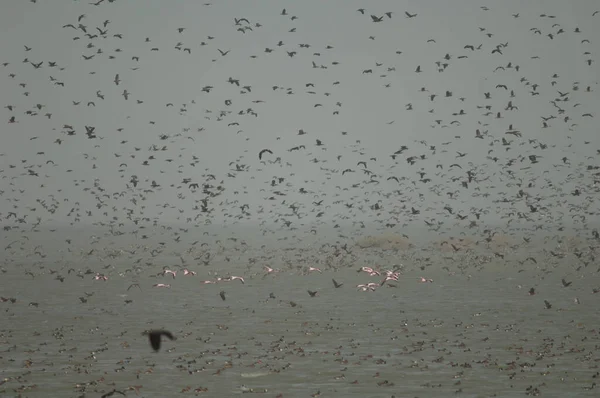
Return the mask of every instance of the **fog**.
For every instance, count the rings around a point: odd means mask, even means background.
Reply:
[[[560,391],[561,396],[595,388],[592,356],[597,357],[597,254],[600,202],[599,66],[600,4],[593,0],[415,1],[355,1],[29,0],[0,4],[0,212],[3,256],[0,294],[7,324],[0,334],[2,346],[0,394],[30,392],[39,396],[133,393],[161,397],[193,392],[225,397],[246,392],[272,392],[274,396],[379,396],[430,395],[433,387],[443,396],[464,392],[473,396],[539,395],[540,391]],[[164,350],[149,358],[147,338],[139,335],[146,328],[167,328],[180,340],[166,341]]]

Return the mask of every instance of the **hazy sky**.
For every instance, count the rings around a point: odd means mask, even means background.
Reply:
[[[600,157],[598,122],[600,99],[598,51],[600,36],[600,4],[591,0],[569,2],[556,0],[484,2],[467,0],[441,1],[213,1],[106,0],[92,6],[90,1],[52,0],[12,1],[0,5],[0,92],[2,96],[0,163],[0,213],[3,225],[17,225],[24,216],[27,222],[93,223],[172,222],[213,223],[256,222],[291,226],[373,221],[386,225],[445,221],[446,226],[492,222],[507,216],[520,223],[519,212],[539,224],[558,216],[567,224],[575,214],[597,219],[599,186],[593,184]]]

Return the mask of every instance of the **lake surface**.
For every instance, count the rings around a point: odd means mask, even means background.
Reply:
[[[205,266],[206,253],[149,254],[150,248],[106,256],[96,243],[97,255],[82,256],[78,250],[65,254],[44,245],[45,258],[28,253],[22,258],[4,260],[0,296],[17,300],[0,303],[3,319],[0,329],[1,396],[44,397],[99,397],[115,389],[139,397],[204,396],[226,397],[245,393],[273,397],[418,397],[597,396],[600,359],[600,320],[597,309],[600,296],[592,291],[600,286],[598,263],[588,247],[557,251],[531,246],[518,251],[498,248],[451,252],[420,247],[404,251],[347,247],[347,251],[329,248],[227,248],[204,245],[202,250],[213,253]],[[390,281],[372,291],[357,289],[358,284],[379,283],[384,278],[357,271],[362,265],[389,271],[395,263],[400,272],[398,282]],[[160,352],[152,352],[143,330],[168,328],[178,339],[164,342]],[[229,275],[244,276],[244,285],[238,280],[204,284]],[[177,278],[162,274],[163,267],[178,271]],[[183,276],[183,267],[198,273],[193,276]],[[108,277],[107,281],[94,279],[96,272]],[[156,283],[170,284],[171,288],[153,288]],[[432,283],[420,283],[420,277],[433,279]],[[332,278],[344,285],[334,289]],[[126,244],[115,241],[111,250]],[[276,270],[267,275],[265,264]],[[310,265],[323,271],[307,272]],[[313,298],[306,290],[319,292]]]

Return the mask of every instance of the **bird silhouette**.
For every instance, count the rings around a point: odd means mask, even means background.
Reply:
[[[159,351],[161,347],[162,336],[164,336],[171,340],[176,340],[172,333],[166,330],[148,330],[150,331],[145,331],[141,334],[148,336],[150,344],[154,351]]]

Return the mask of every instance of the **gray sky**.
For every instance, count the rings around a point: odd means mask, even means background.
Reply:
[[[446,226],[494,223],[508,215],[519,222],[518,212],[541,224],[564,213],[563,222],[570,224],[575,213],[593,220],[600,186],[592,184],[600,156],[598,63],[600,8],[596,1],[508,1],[483,3],[469,0],[441,1],[215,1],[210,6],[198,1],[118,0],[92,5],[87,1],[3,1],[0,9],[0,79],[2,133],[0,152],[0,211],[4,225],[17,225],[24,216],[28,222],[87,224],[97,222],[130,224],[134,220],[205,223],[261,222],[295,226],[360,221],[397,225],[444,221]],[[258,154],[263,148],[273,151],[259,161]],[[86,126],[94,128],[91,140],[86,134]],[[209,213],[201,213],[204,198]],[[129,181],[136,175],[137,188]]]

